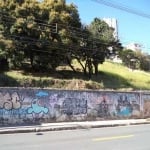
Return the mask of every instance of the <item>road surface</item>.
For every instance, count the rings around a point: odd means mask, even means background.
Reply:
[[[36,133],[29,133],[7,134],[1,134],[0,137],[0,150],[150,150],[150,125],[137,125],[139,126],[134,126],[114,127],[106,128],[88,129],[70,130],[60,131],[56,131]]]

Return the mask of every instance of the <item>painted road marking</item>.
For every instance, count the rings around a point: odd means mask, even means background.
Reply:
[[[114,136],[110,137],[96,138],[95,138],[91,140],[96,142],[97,141],[105,141],[112,140],[121,139],[130,138],[134,136],[135,135],[125,135],[123,136]]]

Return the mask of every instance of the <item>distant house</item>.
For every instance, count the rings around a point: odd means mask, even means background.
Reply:
[[[129,49],[135,51],[139,50],[140,52],[142,49],[142,45],[141,44],[132,42],[133,43],[128,44],[126,47],[126,49]]]
[[[114,55],[113,62],[118,63],[122,63],[122,62],[121,58],[117,55],[115,57]]]

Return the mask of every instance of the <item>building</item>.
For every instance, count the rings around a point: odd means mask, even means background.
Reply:
[[[110,26],[108,27],[112,27],[114,30],[114,37],[117,41],[118,39],[118,24],[116,19],[114,18],[103,18],[103,22],[104,21]]]
[[[137,43],[133,43],[135,42],[128,44],[126,47],[126,49],[129,49],[135,51],[139,50],[140,52],[142,49],[142,45]]]

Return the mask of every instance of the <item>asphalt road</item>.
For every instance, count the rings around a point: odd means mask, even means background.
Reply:
[[[117,127],[93,129],[72,130],[68,131],[69,130],[63,131],[55,131],[39,133],[31,133],[9,134],[1,134],[0,137],[0,150],[150,150],[150,125],[139,125],[137,126],[131,126]]]

